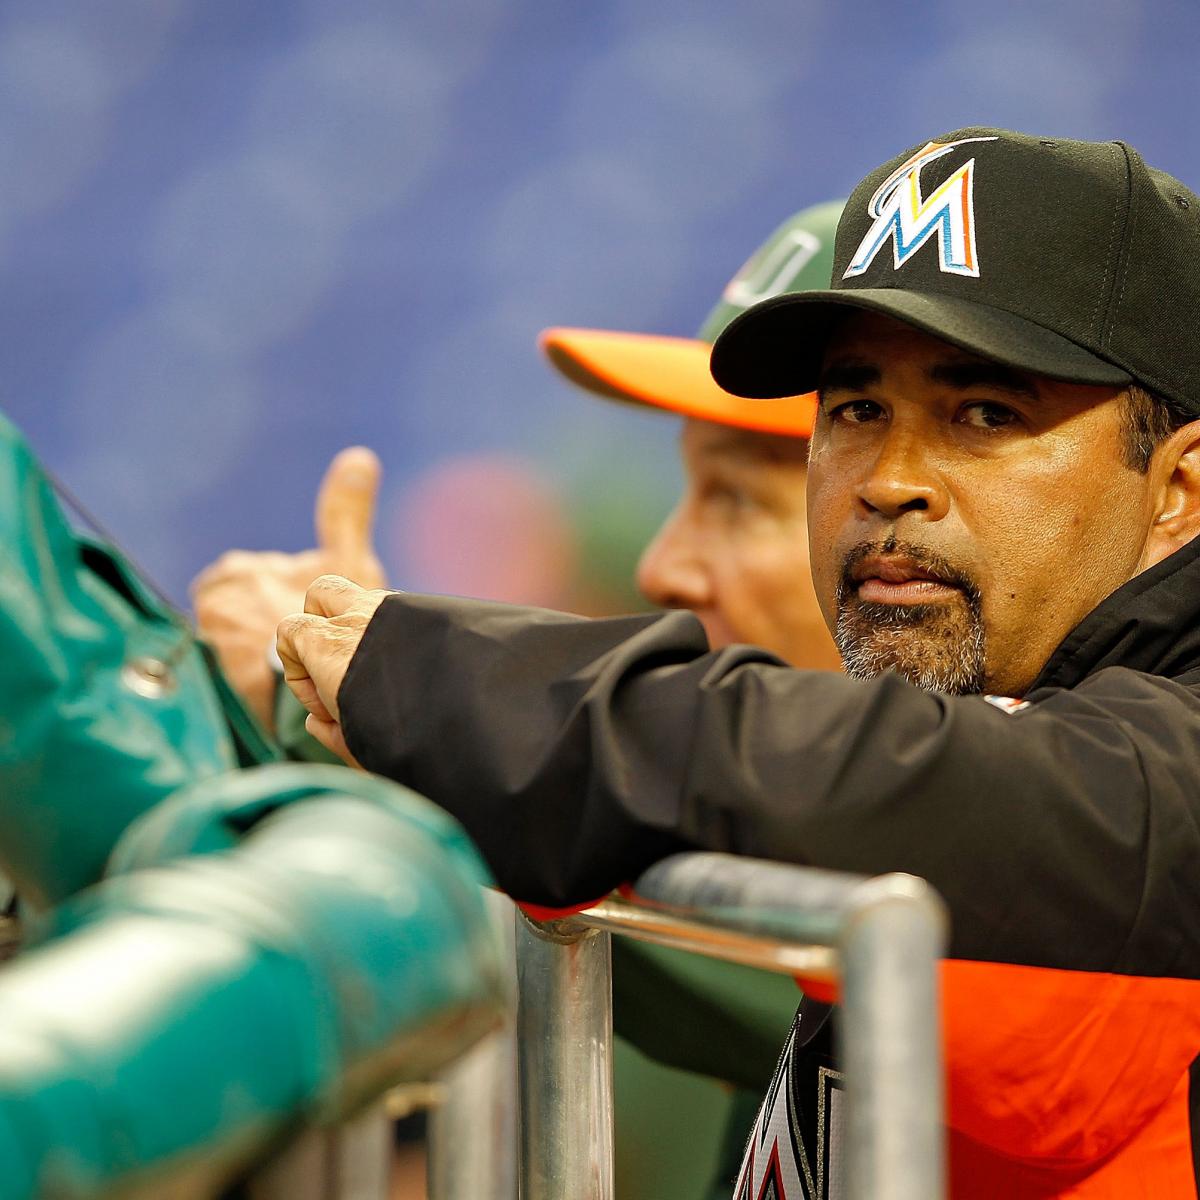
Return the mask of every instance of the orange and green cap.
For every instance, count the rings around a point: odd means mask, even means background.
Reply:
[[[814,394],[765,400],[739,398],[721,389],[712,378],[709,365],[712,342],[733,319],[757,302],[779,294],[829,289],[835,232],[845,201],[834,201],[803,209],[778,228],[731,280],[694,339],[575,328],[550,328],[541,333],[538,343],[553,365],[572,382],[594,393],[619,401],[654,406],[687,416],[757,431],[803,437],[811,436],[816,404]]]

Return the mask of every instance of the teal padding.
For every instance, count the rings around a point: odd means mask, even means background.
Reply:
[[[0,417],[0,612],[0,869],[14,881],[25,905],[43,909],[98,879],[112,846],[130,821],[182,786],[229,770],[240,762],[262,762],[278,756],[237,700],[221,684],[181,618],[144,586],[117,550],[80,535],[66,518],[42,470],[15,429]],[[159,688],[138,671],[152,660],[165,668]]]
[[[433,806],[393,784],[346,769],[282,766],[214,779],[170,800],[132,828],[112,860],[119,871],[42,922],[37,944],[0,974],[0,1155],[0,1200],[96,1196],[111,1188],[160,1196],[183,1175],[200,1195],[224,1185],[293,1124],[340,1119],[400,1080],[426,1078],[494,1026],[506,1001],[500,958],[479,890],[487,872],[458,826]]]
[[[309,797],[336,794],[351,795],[404,818],[406,825],[424,832],[460,863],[463,870],[477,874],[481,882],[491,882],[477,851],[457,821],[419,794],[383,778],[340,765],[280,763],[229,774],[180,791],[132,824],[112,853],[105,872],[110,876],[161,864],[184,856],[231,849],[240,844],[245,833],[274,811]]]

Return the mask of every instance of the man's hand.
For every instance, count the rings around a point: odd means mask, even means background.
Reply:
[[[264,725],[272,728],[275,677],[267,657],[279,620],[302,607],[307,586],[320,575],[339,574],[370,588],[386,587],[386,575],[373,547],[372,528],[381,469],[377,456],[366,447],[351,447],[340,452],[331,462],[320,485],[315,506],[316,548],[297,554],[230,550],[195,579],[191,589],[198,632],[214,649],[229,681]]]
[[[349,664],[376,609],[390,593],[381,589],[367,590],[339,576],[327,575],[316,580],[305,595],[305,611],[285,617],[278,626],[277,647],[288,687],[309,712],[305,728],[321,744],[353,765],[357,765],[346,745],[339,722],[337,696]]]

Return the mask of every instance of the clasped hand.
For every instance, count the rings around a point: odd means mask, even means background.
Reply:
[[[337,697],[349,666],[370,621],[383,600],[392,593],[383,589],[365,589],[337,575],[324,575],[312,582],[305,596],[305,612],[286,616],[277,627],[277,648],[287,686],[308,711],[305,728],[321,744],[350,763],[356,762],[347,747],[340,722]]]

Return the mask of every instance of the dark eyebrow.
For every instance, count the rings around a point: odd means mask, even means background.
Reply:
[[[1038,391],[1026,374],[998,363],[983,361],[948,362],[934,366],[929,373],[931,380],[962,390],[981,387],[999,390],[1031,400],[1038,399]]]
[[[832,364],[823,370],[820,377],[817,390],[822,397],[832,391],[847,391],[856,392],[864,390],[867,386],[880,383],[881,373],[877,366],[846,362]]]

